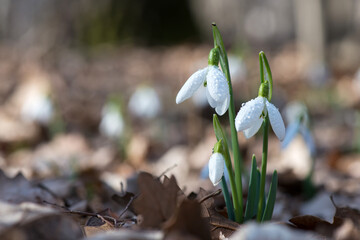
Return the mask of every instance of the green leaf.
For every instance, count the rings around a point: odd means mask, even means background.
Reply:
[[[221,143],[221,144],[223,147],[222,152],[224,155],[225,160],[230,159],[229,149],[228,148],[227,139],[222,128],[217,115],[215,114],[213,114],[213,125],[215,134],[218,141],[222,140]],[[227,161],[225,162],[228,169],[232,169],[232,165],[231,161]]]
[[[213,36],[214,40],[214,47],[219,47],[220,57],[220,65],[225,75],[229,76],[229,67],[228,60],[224,44],[219,30],[215,23],[212,23]]]
[[[216,137],[218,141],[221,145],[223,149],[222,150],[227,170],[228,170],[230,183],[233,196],[233,203],[234,207],[235,219],[238,223],[242,222],[242,208],[239,204],[239,200],[237,196],[237,191],[238,191],[236,186],[234,176],[235,178],[234,172],[233,170],[230,156],[227,142],[223,129],[222,129],[217,115],[215,113],[213,116],[213,124]]]
[[[260,77],[261,83],[268,81],[269,85],[269,95],[268,100],[271,101],[273,88],[272,74],[271,71],[268,61],[264,52],[262,50],[259,54],[260,73]]]
[[[227,209],[229,219],[233,221],[235,221],[235,217],[234,210],[231,199],[228,189],[226,181],[224,176],[222,176],[221,183],[222,191],[225,201]]]
[[[248,195],[244,219],[246,221],[252,219],[256,214],[258,205],[259,195],[260,181],[260,176],[258,173],[256,162],[256,158],[253,154],[252,160],[252,164],[250,176],[249,186]]]
[[[276,197],[277,186],[278,180],[277,171],[275,170],[273,174],[269,192],[267,200],[267,205],[266,203],[265,211],[262,218],[262,222],[265,221],[271,220],[275,203]]]

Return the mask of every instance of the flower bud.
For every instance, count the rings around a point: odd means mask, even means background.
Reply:
[[[224,173],[224,158],[222,154],[217,152],[216,152],[210,157],[209,164],[209,177],[214,186],[216,186],[221,180]]]

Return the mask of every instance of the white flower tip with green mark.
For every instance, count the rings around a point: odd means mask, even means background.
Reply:
[[[285,136],[285,126],[279,110],[264,97],[258,96],[260,97],[255,98],[244,104],[238,113],[235,119],[235,124],[237,131],[243,131],[246,138],[250,138],[256,134],[260,128],[264,119],[264,115],[268,114],[269,116],[270,123],[275,134],[281,142]]]
[[[216,186],[220,182],[222,177],[224,173],[224,158],[222,154],[220,153],[215,153],[210,157],[209,164],[209,177],[214,186]]]

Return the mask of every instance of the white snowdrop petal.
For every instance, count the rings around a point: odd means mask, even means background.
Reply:
[[[242,131],[250,127],[254,124],[254,121],[257,121],[261,115],[265,105],[264,104],[265,98],[260,96],[256,98],[251,100],[243,105],[237,115],[235,119],[235,124],[237,131]]]
[[[199,70],[190,76],[190,77],[185,83],[178,93],[176,99],[176,103],[178,104],[184,101],[192,96],[195,92],[201,85],[205,80],[208,69],[208,67]]]
[[[207,87],[212,98],[217,102],[223,102],[227,97],[229,93],[229,87],[227,81],[223,72],[216,66],[208,66],[209,70],[206,77],[207,83]]]
[[[214,153],[210,158],[209,163],[209,177],[214,186],[215,186],[220,182],[222,177],[224,173],[224,159],[222,154],[218,153]]]
[[[230,99],[230,94],[225,100],[225,101],[219,103],[217,107],[215,109],[216,113],[221,116],[226,113],[227,109],[228,110]]]
[[[283,120],[279,111],[274,105],[267,101],[266,102],[266,106],[268,113],[271,125],[273,130],[275,134],[279,139],[281,141],[284,139],[285,135],[285,126]]]
[[[212,97],[209,92],[208,88],[206,88],[206,96],[209,103],[212,108],[216,108],[218,104]]]
[[[255,121],[251,127],[245,130],[244,129],[244,134],[247,139],[251,138],[253,136],[257,133],[261,126],[263,122],[263,118],[259,118],[259,119]]]

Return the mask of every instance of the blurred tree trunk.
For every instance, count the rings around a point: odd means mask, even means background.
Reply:
[[[323,16],[323,5],[322,0],[295,0],[294,8],[295,8],[296,27],[296,31],[297,43],[305,45],[311,55],[312,63],[323,63],[325,60],[325,26]]]

